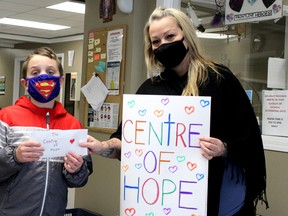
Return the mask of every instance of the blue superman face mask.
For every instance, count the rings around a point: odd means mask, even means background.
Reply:
[[[60,91],[60,83],[61,77],[59,76],[54,76],[47,74],[41,74],[41,75],[34,77],[25,79],[28,81],[28,91],[29,95],[37,101],[42,103],[46,103],[52,100],[58,96]]]

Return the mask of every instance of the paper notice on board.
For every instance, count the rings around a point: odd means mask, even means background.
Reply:
[[[123,37],[123,29],[117,29],[108,32],[107,41],[107,62],[114,62],[121,61],[122,59],[122,55]]]
[[[87,84],[82,87],[81,90],[88,102],[94,110],[99,111],[100,111],[100,109],[107,96],[108,92],[109,92],[107,88],[103,83],[98,76],[92,75],[91,79],[89,80]]]
[[[288,124],[288,90],[275,90],[271,91],[265,90],[262,93],[262,110],[263,114],[262,119],[262,134],[268,135],[283,136],[288,136],[288,130],[287,132]]]
[[[267,86],[268,88],[285,89],[286,87],[286,59],[278,58],[271,58],[271,56],[268,60],[268,71]]]

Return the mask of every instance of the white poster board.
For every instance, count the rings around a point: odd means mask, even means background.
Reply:
[[[122,136],[120,202],[120,216],[130,216],[147,215],[151,216],[198,215],[204,216],[207,215],[207,193],[208,171],[208,161],[201,154],[201,150],[199,146],[199,136],[210,136],[210,121],[211,97],[143,95],[123,95]]]
[[[288,124],[288,90],[273,90],[269,91],[267,90],[263,90],[262,95],[263,106],[262,107],[263,111],[262,122],[262,134],[267,135],[284,136],[288,136],[288,130],[287,132]]]
[[[277,19],[282,17],[282,10],[283,6],[282,4],[282,0],[261,0],[263,1],[257,0],[244,0],[228,0],[226,1],[225,10],[225,24],[227,25],[240,23],[260,21],[266,20]]]

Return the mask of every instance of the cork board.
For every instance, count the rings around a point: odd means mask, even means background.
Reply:
[[[122,100],[124,84],[125,49],[126,45],[126,36],[127,26],[116,26],[93,30],[89,32],[88,41],[86,41],[87,48],[87,58],[86,83],[90,80],[92,76],[98,76],[102,82],[107,88],[109,92],[100,110],[96,111],[93,106],[86,101],[85,104],[85,128],[95,131],[102,132],[111,133],[115,132],[121,120],[122,114]]]

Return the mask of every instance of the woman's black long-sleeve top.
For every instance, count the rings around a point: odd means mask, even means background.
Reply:
[[[251,204],[251,202],[265,199],[266,179],[266,172],[264,151],[262,141],[261,134],[255,114],[250,102],[246,94],[239,81],[227,67],[217,65],[217,69],[221,75],[217,76],[215,72],[209,71],[209,77],[206,83],[199,87],[199,96],[211,96],[211,113],[210,136],[217,138],[227,143],[227,158],[232,161],[244,170],[246,179],[246,202]],[[170,70],[165,70],[161,75],[151,79],[147,79],[138,89],[137,94],[166,95],[181,95],[184,88],[187,82],[187,74],[181,78],[174,72]],[[219,200],[223,174],[225,167],[225,159],[222,157],[216,157],[209,161],[208,182],[208,216],[218,216]],[[115,137],[121,139],[121,123],[118,129],[111,137]]]

